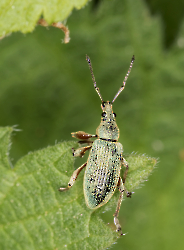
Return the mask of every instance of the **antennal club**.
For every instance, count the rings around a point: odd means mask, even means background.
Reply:
[[[94,87],[102,102],[103,102],[102,96],[101,96],[99,88],[96,86],[96,83],[93,71],[90,59],[88,55],[86,55],[86,59],[88,63],[92,78],[94,86]]]
[[[126,82],[130,73],[132,67],[135,59],[134,54],[133,57],[132,57],[129,69],[124,79],[123,84],[120,88],[116,95],[115,96],[112,102],[112,104],[123,90],[125,87]]]

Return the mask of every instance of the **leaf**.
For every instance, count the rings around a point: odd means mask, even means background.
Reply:
[[[143,1],[128,0],[124,1],[114,0],[116,1],[102,1],[96,11],[91,11],[91,2],[82,11],[74,11],[68,21],[72,34],[72,41],[66,46],[62,45],[60,41],[61,36],[58,30],[53,28],[45,29],[39,26],[33,33],[23,36],[19,32],[1,41],[0,46],[1,62],[0,60],[1,92],[0,104],[1,108],[0,124],[5,126],[9,124],[18,124],[23,131],[12,137],[13,143],[11,152],[14,162],[28,152],[54,144],[55,140],[69,140],[71,131],[83,130],[93,134],[100,122],[101,115],[100,100],[93,88],[91,77],[85,58],[86,53],[90,56],[96,80],[104,100],[112,100],[115,94],[121,85],[130,63],[131,56],[135,54],[135,62],[125,88],[114,104],[114,111],[117,115],[117,123],[120,130],[120,140],[126,153],[134,151],[150,155],[160,159],[159,167],[150,177],[144,188],[138,189],[131,199],[125,198],[122,204],[119,217],[123,233],[128,232],[125,237],[121,237],[112,248],[116,249],[159,250],[163,249],[171,250],[176,248],[183,249],[184,214],[182,209],[183,205],[184,175],[184,144],[182,139],[184,135],[183,123],[184,89],[183,85],[184,73],[184,25],[181,29],[179,37],[174,45],[166,52],[163,48],[162,40],[164,36],[161,19],[157,16],[153,18]],[[116,209],[114,205],[113,209],[104,214],[105,220],[113,225],[112,215]],[[118,190],[113,198],[116,202],[119,195]],[[99,213],[104,209],[110,206],[111,200],[107,205],[103,206]],[[75,164],[77,168],[81,164]],[[82,191],[82,180],[80,186]]]
[[[77,0],[73,1],[61,0],[52,0],[54,1],[47,0],[42,2],[37,0],[31,1],[25,1],[17,0],[13,1],[3,0],[0,3],[0,37],[3,37],[12,32],[20,31],[23,33],[25,33],[33,31],[40,17],[43,15],[44,19],[50,24],[54,22],[62,21],[66,19],[74,8],[79,9],[83,7],[87,2],[89,0]]]
[[[8,156],[9,152],[10,144],[10,137],[13,130],[13,128],[9,127],[5,127],[7,128],[1,128],[0,131],[0,184],[1,182],[0,189],[0,204],[2,201],[6,196],[6,194],[12,186],[13,185],[12,183],[13,181],[16,177],[15,173],[10,169],[10,164]]]
[[[62,193],[58,192],[59,185],[66,185],[73,171],[72,167],[74,162],[71,151],[71,147],[77,144],[73,142],[64,142],[48,148],[31,153],[27,155],[18,161],[14,169],[8,169],[7,163],[8,161],[6,149],[8,148],[10,134],[13,128],[0,128],[1,162],[1,182],[0,227],[0,249],[67,249],[77,249],[82,248],[93,249],[94,244],[96,244],[96,249],[102,249],[107,247],[113,243],[118,235],[107,226],[96,216],[91,216],[92,212],[84,205],[84,201],[82,189],[82,180],[81,178],[72,190]],[[94,238],[98,238],[98,241],[94,240]]]
[[[32,250],[39,249],[104,249],[111,245],[119,236],[115,231],[105,224],[100,218],[99,212],[97,213],[87,208],[85,204],[82,186],[83,179],[81,173],[72,189],[66,192],[57,192],[60,186],[66,186],[74,170],[72,167],[74,163],[74,158],[71,152],[71,147],[76,147],[78,143],[70,142],[65,142],[28,154],[17,162],[14,169],[11,169],[8,163],[8,156],[7,151],[10,144],[10,136],[13,129],[8,127],[6,128],[0,128],[0,164],[1,170],[0,191],[1,195],[0,210],[0,249],[30,249]],[[147,168],[146,158],[134,155],[127,158],[132,163],[134,158],[134,168],[132,172],[136,172],[136,165],[138,161],[138,172],[142,161]],[[134,178],[140,178],[136,174],[128,176],[127,182],[135,182]],[[150,170],[144,169],[144,172],[148,174]],[[136,186],[140,182],[136,179]],[[117,203],[117,199],[114,199],[114,203]]]
[[[158,161],[154,158],[148,157],[144,155],[139,155],[135,153],[125,156],[126,159],[128,163],[129,167],[128,175],[126,179],[126,186],[127,190],[132,192],[135,189],[139,187],[142,182],[146,181],[150,173],[151,173],[155,166],[157,162]]]

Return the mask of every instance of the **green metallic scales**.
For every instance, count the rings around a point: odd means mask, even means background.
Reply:
[[[118,140],[119,136],[119,129],[116,123],[115,116],[112,110],[112,105],[108,100],[107,102],[103,102],[101,106],[102,110],[101,122],[97,129],[96,128],[96,133],[99,139],[95,140],[93,143],[87,163],[84,178],[84,194],[87,206],[92,209],[98,208],[108,202],[112,196],[117,186],[119,179],[121,167],[121,163],[123,148],[121,144],[113,141]]]
[[[90,209],[94,209],[99,207],[103,205],[110,200],[117,186],[119,179],[121,167],[121,161],[123,149],[122,145],[120,143],[108,141],[98,139],[93,142],[90,154],[88,159],[84,177],[84,184],[83,182],[85,200],[87,205]]]
[[[82,169],[86,167],[83,185],[85,199],[87,206],[91,209],[95,209],[107,203],[115,192],[116,186],[120,192],[120,196],[118,200],[116,210],[114,214],[114,222],[117,232],[121,231],[121,226],[118,219],[118,216],[124,192],[125,192],[127,197],[131,197],[131,193],[126,190],[124,185],[128,171],[128,166],[122,155],[123,151],[123,147],[121,143],[117,142],[119,138],[119,129],[116,123],[115,114],[112,109],[112,105],[124,88],[134,61],[134,55],[132,58],[128,72],[126,75],[122,85],[111,102],[104,102],[96,83],[91,64],[90,58],[86,56],[87,61],[90,69],[95,90],[99,96],[102,103],[101,106],[102,109],[101,122],[96,131],[96,136],[82,131],[72,133],[72,137],[79,139],[79,144],[88,144],[75,150],[72,149],[74,157],[83,157],[86,151],[90,150],[87,162],[74,171],[66,188],[60,188],[59,191],[69,190],[73,185]],[[120,172],[122,164],[125,168],[124,174],[122,180]],[[98,138],[92,142],[91,138]]]
[[[97,129],[96,130],[96,134],[97,134],[99,138],[103,138],[107,140],[109,139],[118,141],[119,136],[119,129],[117,126],[115,118],[116,117],[115,113],[113,113],[112,109],[112,105],[108,100],[107,102],[103,102],[101,106],[103,113],[102,112],[101,122]]]

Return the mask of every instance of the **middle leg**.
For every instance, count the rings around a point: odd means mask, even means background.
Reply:
[[[87,147],[82,147],[75,150],[72,148],[72,152],[74,157],[79,157],[77,156],[82,157],[83,157],[86,151],[90,149],[91,149],[92,146],[85,146]]]

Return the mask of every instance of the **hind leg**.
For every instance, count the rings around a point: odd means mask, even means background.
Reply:
[[[118,188],[121,193],[120,197],[119,197],[117,205],[116,210],[113,216],[114,216],[114,223],[116,227],[116,232],[120,232],[122,236],[121,226],[119,222],[118,217],[121,205],[123,198],[123,192],[125,191],[123,182],[121,178],[122,177],[119,177]]]
[[[114,214],[114,223],[116,226],[116,231],[118,232],[120,231],[122,236],[121,226],[119,222],[118,217],[121,205],[123,198],[123,193],[125,192],[127,197],[131,197],[131,192],[127,191],[124,185],[125,183],[128,172],[128,170],[129,168],[127,163],[125,159],[122,159],[122,162],[125,167],[126,167],[123,177],[123,181],[121,177],[119,177],[118,185],[117,186],[121,194],[118,200],[118,203],[116,208],[116,212]]]
[[[81,171],[87,164],[87,162],[85,163],[73,172],[72,176],[71,177],[67,187],[65,188],[59,188],[59,191],[64,191],[68,190],[72,187],[76,180],[78,176]]]

